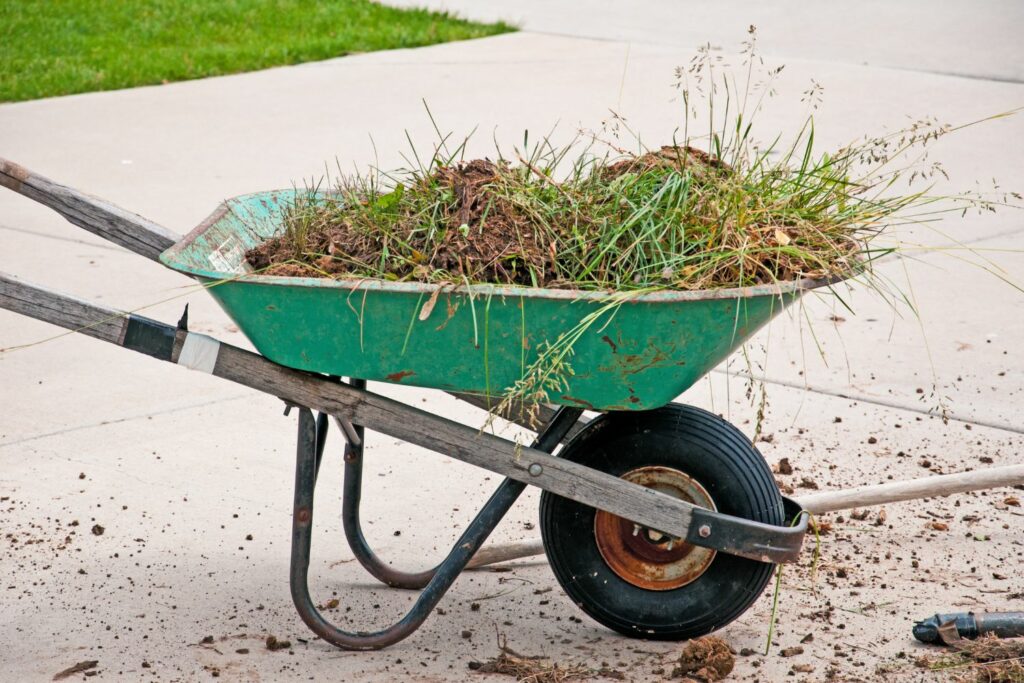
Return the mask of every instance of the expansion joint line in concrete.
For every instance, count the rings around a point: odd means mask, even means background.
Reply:
[[[765,53],[762,57],[780,60],[810,62],[829,64],[915,73],[952,78],[1013,84],[1018,85],[1024,83],[1021,79],[981,74],[975,74],[905,67],[882,64],[864,64],[808,57],[799,57]],[[592,41],[604,43],[623,44],[631,43],[680,49],[697,50],[699,46],[684,45],[662,40],[654,40],[623,37],[609,37],[574,34],[555,31],[532,29],[519,29],[518,34],[532,34],[551,37]]]
[[[783,380],[769,378],[744,372],[730,372],[725,370],[715,369],[713,373],[757,381],[807,392],[830,396],[928,416],[936,417],[934,412],[921,408],[904,404],[898,402],[847,393],[840,391]],[[1024,427],[982,419],[970,418],[949,414],[948,419],[956,422],[999,430],[1017,434],[1024,434]]]
[[[157,411],[148,412],[114,419],[68,427],[63,429],[25,437],[6,443],[0,442],[0,450],[13,446],[52,437],[89,429],[156,417],[209,406],[250,398],[249,394],[241,395],[208,401],[193,403]]]

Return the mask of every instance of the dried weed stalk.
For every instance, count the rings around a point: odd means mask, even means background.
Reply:
[[[557,664],[546,658],[521,655],[507,646],[506,638],[499,636],[499,656],[485,662],[472,662],[469,667],[479,673],[494,673],[512,676],[520,683],[561,683],[574,680],[583,680],[590,677],[593,672],[585,666],[578,664],[564,666]]]

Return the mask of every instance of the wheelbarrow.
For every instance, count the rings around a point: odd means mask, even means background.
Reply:
[[[543,549],[562,588],[591,618],[623,634],[651,639],[689,639],[716,630],[740,616],[761,595],[776,565],[797,559],[808,524],[808,513],[780,494],[768,465],[749,439],[722,418],[700,409],[671,402],[804,292],[831,283],[811,280],[756,287],[693,292],[667,291],[630,297],[575,342],[572,374],[539,405],[536,440],[525,446],[368,391],[367,380],[444,390],[475,405],[493,408],[544,348],[610,302],[612,294],[477,285],[445,288],[429,284],[263,276],[248,269],[244,251],[282,230],[281,214],[295,197],[293,190],[254,194],[227,201],[184,239],[139,216],[0,159],[0,184],[54,209],[70,222],[123,247],[199,280],[259,350],[253,353],[188,330],[187,312],[173,325],[79,300],[0,273],[0,307],[280,397],[298,416],[290,579],[291,595],[301,618],[321,639],[345,649],[378,649],[403,640],[422,624],[528,484],[542,488],[540,515]],[[389,567],[371,550],[360,528],[361,475],[368,429],[501,474],[504,479],[440,564],[428,571],[404,572]],[[376,578],[391,588],[423,589],[411,610],[397,623],[375,632],[343,630],[328,621],[311,599],[308,587],[315,487],[331,421],[345,438],[343,528],[355,558]],[[522,412],[506,416],[523,424]]]

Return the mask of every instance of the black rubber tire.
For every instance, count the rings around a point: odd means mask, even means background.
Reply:
[[[685,586],[662,592],[637,587],[619,577],[603,560],[594,537],[595,509],[545,491],[540,498],[540,521],[544,546],[555,576],[569,597],[594,619],[615,631],[634,637],[661,640],[681,640],[703,636],[737,619],[760,595],[772,576],[774,565],[719,553],[701,576]],[[736,427],[712,413],[691,406],[673,404],[651,411],[606,413],[593,421],[561,450],[560,457],[618,476],[642,466],[674,467],[697,480],[709,493],[719,512],[775,525],[783,525],[783,502],[771,472],[760,453]]]

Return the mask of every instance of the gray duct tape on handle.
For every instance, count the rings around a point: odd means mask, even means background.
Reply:
[[[220,342],[213,338],[205,335],[189,332],[185,339],[178,358],[177,363],[190,369],[208,373],[213,372],[220,349]]]

